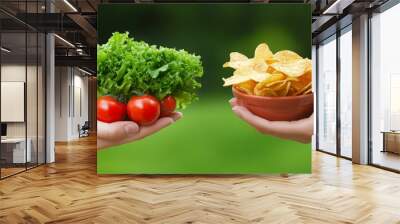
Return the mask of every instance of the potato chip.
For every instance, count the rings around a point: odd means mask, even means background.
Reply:
[[[273,88],[275,91],[280,91],[286,89],[287,84],[291,82],[289,82],[285,80],[284,79],[281,83],[281,84],[275,86],[277,87]]]
[[[280,73],[276,73],[274,74],[270,74],[270,76],[266,79],[261,82],[265,85],[269,83],[271,83],[277,81],[284,80],[286,78],[284,74]]]
[[[280,80],[282,81],[273,82],[275,83],[270,83],[268,86],[277,93],[277,96],[287,96],[291,86],[291,82],[286,80]],[[273,84],[275,85],[270,85]]]
[[[268,65],[267,73],[274,74],[281,73],[277,71],[273,68],[274,67],[269,66]]]
[[[248,60],[248,57],[240,53],[236,52],[232,52],[231,54],[230,52],[230,60],[231,62],[242,61]]]
[[[271,95],[272,91],[276,97],[276,95],[277,95],[273,89],[268,85],[270,84],[274,85],[275,84],[280,83],[285,80],[285,75],[284,75],[281,73],[277,74],[270,74],[270,76],[264,80],[260,82],[256,85],[254,89],[254,93],[257,95],[264,95],[264,96]],[[266,93],[268,95],[265,95]]]
[[[293,85],[290,85],[290,88],[287,94],[285,95],[290,96],[295,96],[296,95],[296,91],[293,87]]]
[[[291,87],[291,82],[288,81],[286,87],[285,91],[280,95],[282,96],[287,96]]]
[[[311,63],[312,62],[308,59],[297,59],[299,60],[294,60],[286,62],[277,62],[272,64],[271,67],[280,72],[281,72],[290,77],[298,77],[304,74],[308,70]]]
[[[267,72],[269,66],[268,65],[263,59],[254,59],[252,68],[256,71],[261,72]]]
[[[279,83],[279,85],[283,85],[288,81],[286,80],[277,80],[279,81],[274,81],[269,83],[264,86],[268,87],[277,86]]]
[[[230,55],[230,61],[225,63],[222,67],[230,67],[236,70],[231,77],[224,79],[224,86],[232,85],[240,91],[249,95],[266,96],[290,96],[305,95],[312,92],[312,65],[311,60],[302,57],[293,51],[287,50],[282,50],[273,54],[269,47],[266,43],[261,43],[256,48],[254,54],[254,58],[250,58],[238,52],[232,52]]]
[[[247,82],[240,83],[234,86],[238,89],[238,90],[244,92],[244,93],[253,95],[254,93],[254,88],[257,83],[258,82],[256,82],[252,80],[248,80],[250,81],[245,81]]]
[[[224,78],[223,77],[224,85],[222,86],[228,86],[237,84],[245,82],[250,80],[251,79],[247,76],[230,76],[232,77]]]
[[[304,94],[301,95],[306,95],[312,92],[312,89],[311,88],[306,91],[302,93]]]
[[[229,67],[234,69],[238,69],[242,67],[249,67],[253,66],[254,62],[253,63],[253,59],[245,59],[247,60],[237,61],[230,61],[223,64],[223,67]]]
[[[295,79],[297,80],[293,80],[292,85],[292,89],[293,87],[296,91],[296,92],[301,90],[302,89],[312,81],[312,75],[310,70],[303,75],[297,78]]]
[[[259,59],[263,59],[264,61],[269,58],[272,58],[273,56],[273,54],[269,48],[269,46],[265,43],[261,43],[256,47],[254,55],[254,58]]]
[[[296,60],[303,59],[303,58],[296,53],[292,51],[288,50],[281,50],[283,51],[279,51],[274,54],[273,59],[280,62],[288,62]]]
[[[277,96],[277,93],[273,90],[270,88],[255,89],[257,88],[254,89],[254,94],[258,96]]]
[[[260,82],[264,80],[270,76],[271,75],[265,72],[259,72],[250,67],[242,67],[238,69],[237,69],[231,77],[224,79],[223,77],[224,82],[224,86],[228,86],[232,85],[237,84],[251,80],[258,82]]]
[[[245,67],[237,69],[234,73],[234,76],[245,76],[249,77],[249,80],[253,80],[257,82],[260,82],[270,77],[271,76],[269,73],[263,72],[259,72],[253,69],[254,68],[246,67]]]
[[[306,92],[310,89],[312,88],[311,83],[311,82],[304,87],[302,88],[304,89],[302,89],[298,91],[297,91],[296,95],[301,95],[305,92]]]

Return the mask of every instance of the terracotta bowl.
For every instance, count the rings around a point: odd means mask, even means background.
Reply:
[[[298,96],[270,97],[258,96],[249,95],[241,92],[234,87],[232,89],[234,95],[239,101],[239,102],[254,114],[271,121],[290,121],[297,120],[308,117],[313,113],[313,94],[310,94]]]

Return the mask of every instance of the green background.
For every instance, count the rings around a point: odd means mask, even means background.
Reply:
[[[260,43],[266,42],[273,52],[289,48],[304,57],[311,58],[311,11],[309,5],[301,4],[140,4],[133,5],[115,4],[106,4],[99,7],[98,18],[98,38],[99,44],[105,43],[114,31],[122,32],[129,31],[133,38],[153,44],[183,49],[201,56],[204,68],[204,77],[200,80],[203,86],[199,93],[199,100],[181,112],[185,115],[181,120],[153,135],[139,141],[99,151],[97,167],[99,174],[196,174],[223,173],[235,174],[242,173],[311,173],[311,149],[310,145],[263,135],[235,116],[232,112],[228,101],[232,96],[230,88],[222,87],[222,78],[232,75],[232,69],[222,69],[222,64],[229,59],[229,52],[237,51],[253,57],[255,47]]]

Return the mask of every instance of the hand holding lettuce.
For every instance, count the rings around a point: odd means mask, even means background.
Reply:
[[[128,118],[142,125],[149,125],[155,122],[161,115],[167,116],[173,112],[175,108],[182,109],[192,102],[197,99],[196,90],[200,88],[201,84],[196,80],[203,75],[203,68],[201,62],[200,57],[189,53],[184,50],[179,50],[151,45],[141,41],[137,41],[129,37],[129,33],[121,33],[115,32],[107,43],[98,46],[97,64],[98,76],[98,96],[112,96],[117,101],[128,105],[127,110]],[[109,122],[107,119],[103,119],[103,115],[108,113],[100,107],[98,110],[98,118],[100,121]]]
[[[98,136],[98,147],[101,148],[124,143],[142,138],[155,132],[167,126],[180,118],[181,114],[174,109],[182,109],[197,99],[196,91],[202,86],[197,80],[203,75],[203,69],[200,57],[183,50],[179,50],[148,44],[142,41],[136,41],[130,37],[128,32],[124,33],[115,32],[106,43],[98,46],[97,53],[98,88],[97,117],[99,125]]]

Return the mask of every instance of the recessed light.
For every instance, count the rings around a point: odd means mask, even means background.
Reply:
[[[67,4],[74,12],[78,12],[78,10],[67,0],[63,0],[65,4]]]
[[[1,51],[3,51],[7,53],[10,53],[12,51],[6,48],[2,47],[1,46]]]
[[[93,75],[91,73],[78,67],[78,71],[79,70],[84,73],[90,76]]]
[[[354,0],[335,0],[327,9],[326,8],[322,14],[326,15],[333,14],[333,15],[342,14],[344,9],[346,8],[354,2]]]
[[[56,34],[53,35],[63,42],[73,48],[75,48],[75,45],[74,45],[70,42],[60,36]]]

